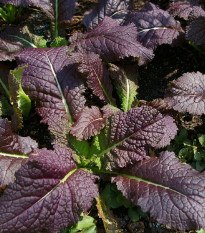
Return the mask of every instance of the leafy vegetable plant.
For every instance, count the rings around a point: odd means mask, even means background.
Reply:
[[[192,138],[191,140],[189,139],[188,138],[188,134],[186,130],[184,129],[182,129],[179,134],[179,135],[175,137],[174,142],[173,144],[169,146],[169,150],[174,151],[177,156],[178,154],[179,159],[183,162],[187,162],[192,165],[195,169],[199,171],[203,171],[205,168],[205,135],[200,134],[198,136],[197,134],[197,139]]]
[[[87,213],[96,199],[98,211],[108,233],[111,226],[113,233],[119,229],[117,224],[110,226],[107,222],[112,221],[113,216],[103,199],[103,193],[99,189],[100,181],[104,176],[109,177],[110,184],[115,186],[125,203],[129,203],[131,219],[133,216],[134,208],[150,214],[158,222],[180,230],[198,230],[205,227],[205,172],[200,173],[187,164],[182,164],[173,152],[163,151],[155,157],[149,155],[150,150],[165,148],[177,134],[177,126],[174,119],[168,112],[188,112],[201,115],[205,113],[204,103],[205,75],[199,72],[186,73],[181,77],[170,83],[164,99],[148,102],[136,100],[138,87],[137,80],[138,74],[136,61],[140,67],[154,58],[154,49],[164,43],[175,45],[184,33],[180,23],[166,11],[149,2],[142,10],[134,10],[131,0],[107,0],[98,2],[93,11],[86,15],[83,21],[87,28],[85,33],[78,32],[69,37],[69,45],[47,48],[44,38],[34,36],[24,28],[12,30],[8,27],[0,35],[1,46],[0,59],[5,60],[15,59],[17,67],[11,74],[21,73],[16,80],[18,88],[13,96],[24,92],[35,105],[35,110],[41,117],[41,122],[47,124],[53,139],[53,149],[42,148],[30,137],[19,136],[13,127],[18,120],[18,116],[9,120],[4,117],[0,118],[0,187],[6,187],[0,198],[0,232],[59,232],[76,224],[70,232],[96,230],[94,220],[86,216],[81,219],[82,215]],[[62,21],[71,20],[76,6],[75,0],[56,1],[19,1],[1,0],[2,3],[38,7],[48,15],[54,25],[55,45]],[[129,59],[129,65],[124,65],[122,60]],[[8,88],[11,93],[15,85],[11,84]],[[13,111],[21,107],[13,104]],[[88,93],[92,93],[96,100],[92,99]],[[22,39],[22,35],[30,39]]]
[[[16,19],[16,17],[17,17],[21,14],[22,8],[20,7],[17,8],[17,7],[11,4],[8,4],[6,5],[2,8],[0,8],[0,17],[7,23],[14,23]]]

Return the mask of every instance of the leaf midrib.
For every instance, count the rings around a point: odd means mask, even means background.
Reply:
[[[58,79],[53,67],[53,66],[47,54],[46,55],[47,59],[52,73],[57,85],[59,91],[61,96],[62,100],[64,106],[70,122],[72,124],[73,122],[72,117],[70,113],[68,105],[63,93],[62,89],[59,82],[58,83]]]
[[[98,154],[100,158],[102,156],[113,149],[114,148],[115,148],[119,145],[127,140],[138,132],[144,130],[151,125],[151,124],[149,124],[145,126],[146,127],[141,128],[137,131],[133,133],[127,137],[120,141],[116,143],[104,150],[99,154]],[[160,118],[160,119],[156,121],[153,123],[152,124],[156,124],[155,123],[162,120],[164,118]],[[112,122],[111,124],[110,122],[110,126],[109,128],[111,129]]]

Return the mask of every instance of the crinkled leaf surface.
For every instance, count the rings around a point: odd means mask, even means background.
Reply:
[[[137,69],[138,68],[133,65],[125,65],[122,67],[111,64],[109,71],[110,71],[111,76],[113,79],[114,85],[116,89],[118,95],[120,99],[122,107],[123,110],[126,111],[130,109],[135,98],[137,94],[138,85],[137,85],[139,74]]]
[[[104,126],[106,121],[99,109],[98,107],[92,106],[91,108],[85,107],[79,115],[76,121],[72,126],[70,133],[75,136],[80,140],[86,140],[90,138],[92,136],[97,135]]]
[[[93,91],[93,93],[101,99],[109,103],[113,103],[114,101],[112,97],[112,90],[113,90],[111,81],[109,77],[109,73],[107,69],[100,58],[99,55],[92,53],[88,54],[84,53],[74,53],[72,54],[72,58],[78,65],[78,71],[84,75],[87,81],[87,84],[89,88]]]
[[[18,69],[10,71],[10,75],[8,80],[9,84],[10,100],[14,110],[14,113],[12,117],[12,127],[15,132],[23,127],[23,117],[21,116],[28,117],[31,107],[31,101],[29,97],[25,93],[23,89],[21,84],[23,71],[24,70],[26,66],[22,66],[24,67],[18,67]]]
[[[121,23],[124,21],[129,10],[133,9],[133,5],[131,0],[99,0],[96,6],[89,14],[85,15],[84,19],[83,20],[84,25],[88,28],[91,29],[95,28],[104,18],[106,16],[113,17],[111,18],[117,19],[118,22]]]
[[[203,18],[200,18],[191,22],[189,26],[187,26],[186,31],[186,36],[187,40],[189,40],[197,45],[201,45],[205,40],[205,17],[201,17]]]
[[[15,183],[8,186],[0,200],[0,226],[1,232],[21,233],[26,232],[34,232],[38,233],[44,231],[52,233],[59,232],[69,225],[74,224],[79,220],[81,212],[86,211],[91,207],[93,199],[98,195],[98,189],[95,181],[97,177],[82,169],[75,170],[75,165],[71,157],[71,152],[68,148],[54,146],[55,151],[50,151],[46,149],[36,150],[25,165],[16,173],[16,179]]]
[[[14,173],[18,170],[28,157],[27,155],[37,148],[37,143],[29,137],[23,137],[16,135],[18,134],[13,134],[11,124],[7,121],[9,120],[5,119],[0,118],[0,172],[0,187],[1,187],[9,183],[14,181],[15,177],[14,178]]]
[[[139,65],[141,65],[148,61],[152,59],[154,55],[153,54],[152,50],[146,48],[140,44],[137,40],[137,31],[136,27],[132,24],[125,26],[119,26],[116,20],[110,18],[106,16],[104,19],[96,28],[89,32],[84,34],[80,33],[77,33],[70,37],[70,42],[73,43],[69,46],[71,50],[76,49],[76,50],[93,52],[98,54],[107,61],[111,62],[130,56],[140,58]]]
[[[196,114],[198,115],[205,114],[205,96],[204,92],[205,88],[205,75],[199,72],[195,73],[194,72],[190,73],[185,73],[179,78],[171,83],[166,91],[165,100],[174,110],[185,113],[186,112],[188,112],[192,114]]]
[[[169,112],[171,110],[173,110],[164,99],[154,99],[154,100],[150,102],[143,100],[138,101],[142,104],[149,106],[150,106],[157,109],[158,110],[162,113]]]
[[[39,47],[46,47],[46,40],[44,40],[41,36],[37,36],[30,33],[27,27],[21,28],[14,27],[8,26],[5,30],[0,33],[0,61],[8,60],[12,60],[14,59],[14,55],[15,53],[27,48],[32,47],[34,48]]]
[[[117,183],[117,188],[121,191],[125,197],[136,205],[140,205],[144,212],[150,212],[150,215],[160,223],[166,224],[176,229],[185,230],[191,230],[205,228],[205,173],[200,173],[193,169],[188,165],[181,164],[181,162],[176,158],[172,152],[162,152],[159,158],[151,158],[138,163],[134,166],[128,168],[121,172],[125,175],[113,178],[113,182]]]
[[[177,0],[179,1],[175,1],[169,4],[169,6],[167,10],[170,14],[174,16],[178,16],[187,20],[191,17],[191,18],[195,17],[194,18],[201,16],[205,14],[204,10],[203,10],[196,0]]]
[[[17,61],[19,65],[27,65],[23,73],[22,82],[22,86],[24,90],[35,103],[38,112],[42,118],[42,122],[47,123],[51,131],[56,137],[65,138],[69,130],[69,126],[74,120],[77,115],[82,109],[85,103],[85,98],[81,95],[84,90],[84,86],[76,71],[76,67],[72,59],[67,56],[67,47],[59,47],[61,48],[43,49],[28,49],[18,54]],[[64,128],[64,131],[60,130]]]
[[[182,33],[182,29],[179,21],[175,20],[173,16],[171,16],[168,12],[161,9],[156,5],[148,2],[142,10],[130,12],[125,22],[125,26],[131,23],[135,24],[137,28],[139,41],[146,47],[149,48],[155,49],[158,45],[165,44],[173,44],[178,36]]]
[[[93,147],[94,153],[101,157],[105,168],[111,170],[116,168],[120,168],[124,167],[129,164],[132,164],[145,158],[147,158],[147,153],[146,149],[148,145],[153,147],[157,147],[161,140],[165,141],[164,137],[168,138],[167,139],[167,145],[170,141],[176,134],[176,126],[171,117],[164,116],[156,110],[151,107],[135,107],[124,113],[120,112],[113,116],[107,119],[106,127],[103,129],[99,135],[95,137],[95,141]],[[166,132],[167,126],[173,133],[173,135],[167,134]]]

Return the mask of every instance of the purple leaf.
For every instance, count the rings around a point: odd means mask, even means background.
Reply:
[[[15,180],[15,172],[19,170],[20,169],[22,165],[24,165],[26,161],[26,158],[22,156],[22,159],[19,155],[19,157],[13,157],[6,154],[4,157],[0,151],[0,188],[1,188],[10,183],[13,183]]]
[[[125,22],[125,25],[128,25],[129,23],[133,23],[137,26],[138,36],[139,40],[145,47],[155,49],[158,45],[165,44],[171,44],[175,43],[177,38],[181,35],[183,31],[181,27],[180,22],[175,20],[169,13],[159,8],[158,6],[148,2],[142,10],[130,12]]]
[[[80,140],[86,140],[88,139],[92,136],[97,135],[104,126],[106,121],[99,109],[97,107],[93,106],[92,108],[85,107],[79,115],[76,121],[73,125],[70,131],[71,134],[75,136]]]
[[[89,29],[92,29],[96,27],[104,18],[106,16],[113,17],[111,18],[117,19],[118,22],[121,23],[124,21],[129,10],[133,9],[133,5],[131,0],[99,0],[96,6],[90,13],[86,14],[83,20],[84,25]]]
[[[74,224],[79,220],[82,211],[88,211],[92,204],[93,199],[98,195],[98,188],[94,181],[98,178],[97,177],[83,169],[75,170],[76,167],[71,158],[72,155],[70,150],[66,147],[62,148],[55,146],[55,151],[50,151],[46,149],[36,150],[33,156],[30,157],[28,162],[16,173],[16,183],[8,185],[8,186],[0,200],[0,213],[1,217],[0,222],[0,228],[2,233],[5,232],[15,233],[19,232],[40,232],[44,231],[52,233],[59,232],[69,225]]]
[[[95,141],[93,146],[93,150],[98,156],[102,158],[105,168],[111,170],[116,168],[120,168],[124,167],[129,164],[133,164],[147,157],[147,147],[150,146],[158,148],[161,146],[165,146],[169,144],[171,139],[176,135],[176,126],[171,117],[164,116],[156,110],[150,107],[135,107],[124,113],[119,112],[115,115],[108,118],[106,123],[106,127],[103,129],[99,135],[95,137]],[[167,135],[167,130],[169,128],[170,132]],[[95,146],[97,148],[94,150]]]
[[[136,27],[132,24],[125,26],[119,26],[115,20],[110,18],[106,16],[102,22],[93,30],[85,34],[79,33],[74,34],[70,39],[71,45],[69,46],[71,51],[74,49],[82,52],[86,50],[90,52],[93,52],[98,54],[104,59],[108,62],[113,62],[118,60],[122,58],[128,57],[130,56],[140,58],[139,65],[141,65],[152,59],[154,55],[153,54],[152,50],[146,48],[140,44],[137,40],[137,32]]]
[[[68,20],[72,19],[72,17],[75,11],[76,5],[77,0],[61,0],[57,1],[52,0],[42,0],[44,1],[38,0],[0,0],[0,2],[4,3],[5,4],[11,4],[17,6],[24,6],[22,7],[32,6],[41,8],[51,19],[55,19],[57,15],[57,17],[59,20],[60,21]],[[58,12],[55,12],[55,9],[58,8]],[[59,4],[56,7],[56,2]]]
[[[72,53],[71,57],[78,65],[78,71],[83,74],[84,74],[85,78],[86,78],[88,87],[93,91],[93,93],[101,99],[109,103],[113,103],[112,94],[112,85],[111,81],[109,77],[109,73],[107,69],[103,64],[101,58],[100,60],[99,55],[92,53],[88,54],[84,53]]]
[[[190,25],[186,27],[186,36],[187,40],[189,40],[197,45],[202,45],[205,40],[205,17],[197,19],[190,23]]]
[[[31,153],[33,150],[34,149],[38,147],[37,143],[29,137],[22,137],[16,134],[13,134],[11,126],[7,119],[4,119],[0,118],[0,139],[1,137],[0,144],[0,151],[5,153],[18,154],[23,154],[25,155]]]
[[[205,88],[205,75],[200,73],[201,72],[193,73],[195,72],[191,73],[185,73],[179,78],[171,83],[166,91],[165,100],[174,110],[185,113],[186,112],[188,112],[192,114],[196,114],[198,115],[205,114],[205,96],[204,92]]]
[[[59,47],[61,48],[43,49],[28,49],[18,54],[17,61],[19,65],[27,65],[23,73],[22,82],[22,86],[24,90],[35,103],[38,112],[42,118],[42,122],[47,123],[52,133],[57,137],[64,138],[66,139],[66,132],[60,132],[63,127],[68,134],[70,124],[74,121],[78,113],[84,108],[85,98],[81,94],[85,90],[82,82],[76,71],[76,67],[71,58],[70,59],[66,53],[67,51],[67,47]]]
[[[26,48],[31,47],[31,45],[30,41],[18,39],[17,36],[23,38],[24,38],[24,35],[20,32],[18,28],[14,27],[10,27],[8,26],[5,30],[0,32],[0,61],[11,60],[15,59],[14,58],[14,53],[18,52]],[[36,45],[31,44],[34,46]]]
[[[37,148],[37,143],[29,137],[23,137],[16,135],[18,134],[13,134],[11,124],[7,121],[9,120],[0,118],[0,139],[1,137],[0,144],[0,187],[1,187],[11,182],[14,182],[15,178],[14,175],[17,170],[25,163],[25,161],[28,157],[27,155]]]
[[[140,103],[141,104],[155,108],[162,113],[166,113],[170,111],[171,110],[173,111],[172,107],[169,106],[167,102],[163,99],[154,99],[153,101],[149,102],[145,100],[141,100],[139,101]]]
[[[112,181],[116,183],[118,188],[126,198],[136,205],[140,205],[144,212],[150,212],[150,215],[160,223],[166,224],[176,229],[185,230],[193,230],[203,228],[205,228],[205,173],[200,173],[193,169],[188,165],[181,164],[179,160],[175,158],[174,153],[168,152],[162,152],[159,158],[152,158],[140,162],[133,166],[121,171],[124,175],[115,177]]]
[[[44,48],[48,47],[46,45],[47,41],[42,37],[44,36],[38,36],[30,32],[27,26],[25,26],[21,28],[17,27],[13,27],[7,26],[5,30],[0,33],[0,61],[3,60],[13,60],[14,58],[15,53],[30,47],[35,48],[39,47],[40,48]]]
[[[178,16],[185,19],[186,20],[188,20],[190,17],[191,15],[191,18],[196,18],[200,16],[205,15],[205,13],[203,9],[201,7],[197,2],[198,1],[192,0],[178,0],[180,1],[175,1],[169,4],[169,6],[167,10],[170,14],[174,16]]]
[[[161,148],[166,146],[169,145],[171,140],[176,136],[178,128],[177,127],[175,123],[174,122],[173,118],[168,115],[167,114],[164,118],[164,122],[165,126],[166,126],[168,127],[164,127],[164,134],[161,140],[155,147],[156,148]]]

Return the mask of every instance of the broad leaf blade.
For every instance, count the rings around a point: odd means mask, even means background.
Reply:
[[[71,134],[75,136],[80,140],[86,140],[88,139],[92,136],[97,135],[104,126],[106,121],[99,109],[97,107],[93,106],[92,108],[85,107],[79,115],[76,121],[73,125],[70,131]]]
[[[136,205],[140,205],[144,212],[150,212],[151,216],[154,218],[160,223],[166,224],[174,228],[182,230],[190,230],[204,228],[205,224],[205,173],[199,173],[188,165],[183,165],[174,155],[174,153],[168,152],[163,152],[159,158],[151,158],[148,160],[143,161],[123,171],[124,175],[112,179],[117,184],[117,188],[121,191],[125,197]]]
[[[121,67],[111,64],[111,66],[109,70],[112,78],[115,85],[116,90],[121,102],[123,112],[124,111],[126,111],[130,109],[135,98],[137,94],[138,85],[137,85],[139,74],[135,66],[133,65],[129,65]]]
[[[131,0],[99,0],[95,8],[88,14],[86,14],[83,20],[84,25],[88,28],[91,29],[95,28],[104,18],[106,16],[113,17],[111,18],[117,19],[118,22],[121,23],[123,22],[127,15],[130,9],[131,10],[133,7],[133,5]]]
[[[179,36],[180,35],[181,35],[183,31],[181,27],[180,22],[176,20],[167,12],[159,8],[158,6],[148,2],[142,10],[136,11],[131,12],[128,16],[126,21],[125,24],[126,25],[130,23],[134,23],[137,27],[138,35],[139,40],[145,47],[155,49],[158,45],[165,44],[173,44]]]
[[[187,40],[189,40],[197,45],[200,45],[204,43],[205,39],[205,17],[204,17],[193,21],[188,27],[187,25],[186,32],[186,36]]]
[[[0,152],[0,188],[10,183],[13,183],[15,180],[15,172],[19,170],[21,167],[21,166],[25,164],[26,160],[28,157],[10,155],[6,154],[4,156],[2,152]]]
[[[5,30],[0,33],[0,61],[8,60],[12,60],[14,59],[14,55],[15,53],[27,48],[32,47],[34,48],[39,47],[46,47],[46,40],[39,36],[36,36],[30,33],[27,27],[22,28],[12,27],[8,26]]]
[[[107,119],[106,127],[103,129],[99,135],[95,137],[95,141],[91,150],[94,153],[101,157],[105,168],[110,170],[124,167],[129,164],[132,164],[145,158],[147,158],[147,152],[146,150],[148,146],[157,147],[162,140],[167,142],[166,145],[170,143],[170,141],[176,134],[176,126],[172,118],[168,119],[156,110],[150,107],[136,107],[124,113],[120,112],[113,116]],[[167,126],[173,132],[172,136],[166,133]]]
[[[141,65],[152,59],[154,55],[153,54],[152,50],[150,50],[141,45],[137,40],[137,32],[136,27],[132,24],[125,26],[119,26],[115,20],[110,18],[106,16],[102,22],[93,30],[85,34],[77,33],[73,35],[70,39],[71,45],[69,46],[70,50],[85,51],[93,52],[98,54],[104,59],[109,62],[113,62],[123,58],[131,56],[133,57],[140,58],[139,65]]]
[[[93,93],[101,99],[109,103],[114,105],[114,101],[112,97],[112,85],[107,68],[105,66],[99,56],[99,55],[92,53],[88,54],[84,53],[72,53],[71,57],[76,62],[78,67],[78,71],[84,75],[87,82],[88,87],[93,91]]]
[[[15,180],[14,173],[18,170],[28,157],[27,155],[37,148],[37,143],[29,137],[21,137],[16,134],[13,134],[11,125],[8,121],[7,119],[1,119],[0,117],[0,139],[1,137],[0,144],[0,187],[1,187]]]
[[[180,1],[175,1],[169,4],[169,6],[167,10],[170,14],[174,16],[178,16],[187,20],[191,17],[191,18],[195,17],[199,17],[200,16],[205,15],[205,13],[203,9],[201,7],[196,0],[189,0],[183,1],[185,0],[178,0]]]
[[[192,114],[196,114],[198,115],[205,114],[205,97],[204,93],[205,87],[205,75],[204,75],[199,72],[195,73],[194,72],[192,73],[185,73],[179,78],[171,83],[166,91],[165,100],[174,110],[185,113],[186,112],[188,112]]]
[[[71,58],[66,55],[67,47],[59,47],[61,48],[43,49],[28,49],[18,54],[17,59],[19,65],[23,65],[27,64],[29,66],[24,71],[22,79],[22,86],[24,90],[35,103],[38,112],[42,118],[42,122],[47,123],[51,131],[56,137],[65,138],[69,130],[69,125],[73,123],[77,115],[84,107],[85,99],[82,95],[85,89],[81,80],[76,71],[76,67]],[[65,131],[61,133],[61,131],[64,127]]]
[[[16,182],[13,184],[8,186],[0,200],[0,226],[2,232],[38,232],[47,231],[52,233],[59,232],[69,225],[74,224],[79,220],[82,211],[86,211],[92,206],[92,201],[98,194],[97,185],[94,183],[97,177],[89,173],[82,169],[78,170],[75,169],[75,165],[71,158],[71,151],[65,147],[55,147],[55,151],[51,151],[44,149],[34,151],[34,156],[30,157],[28,162],[16,173]]]

